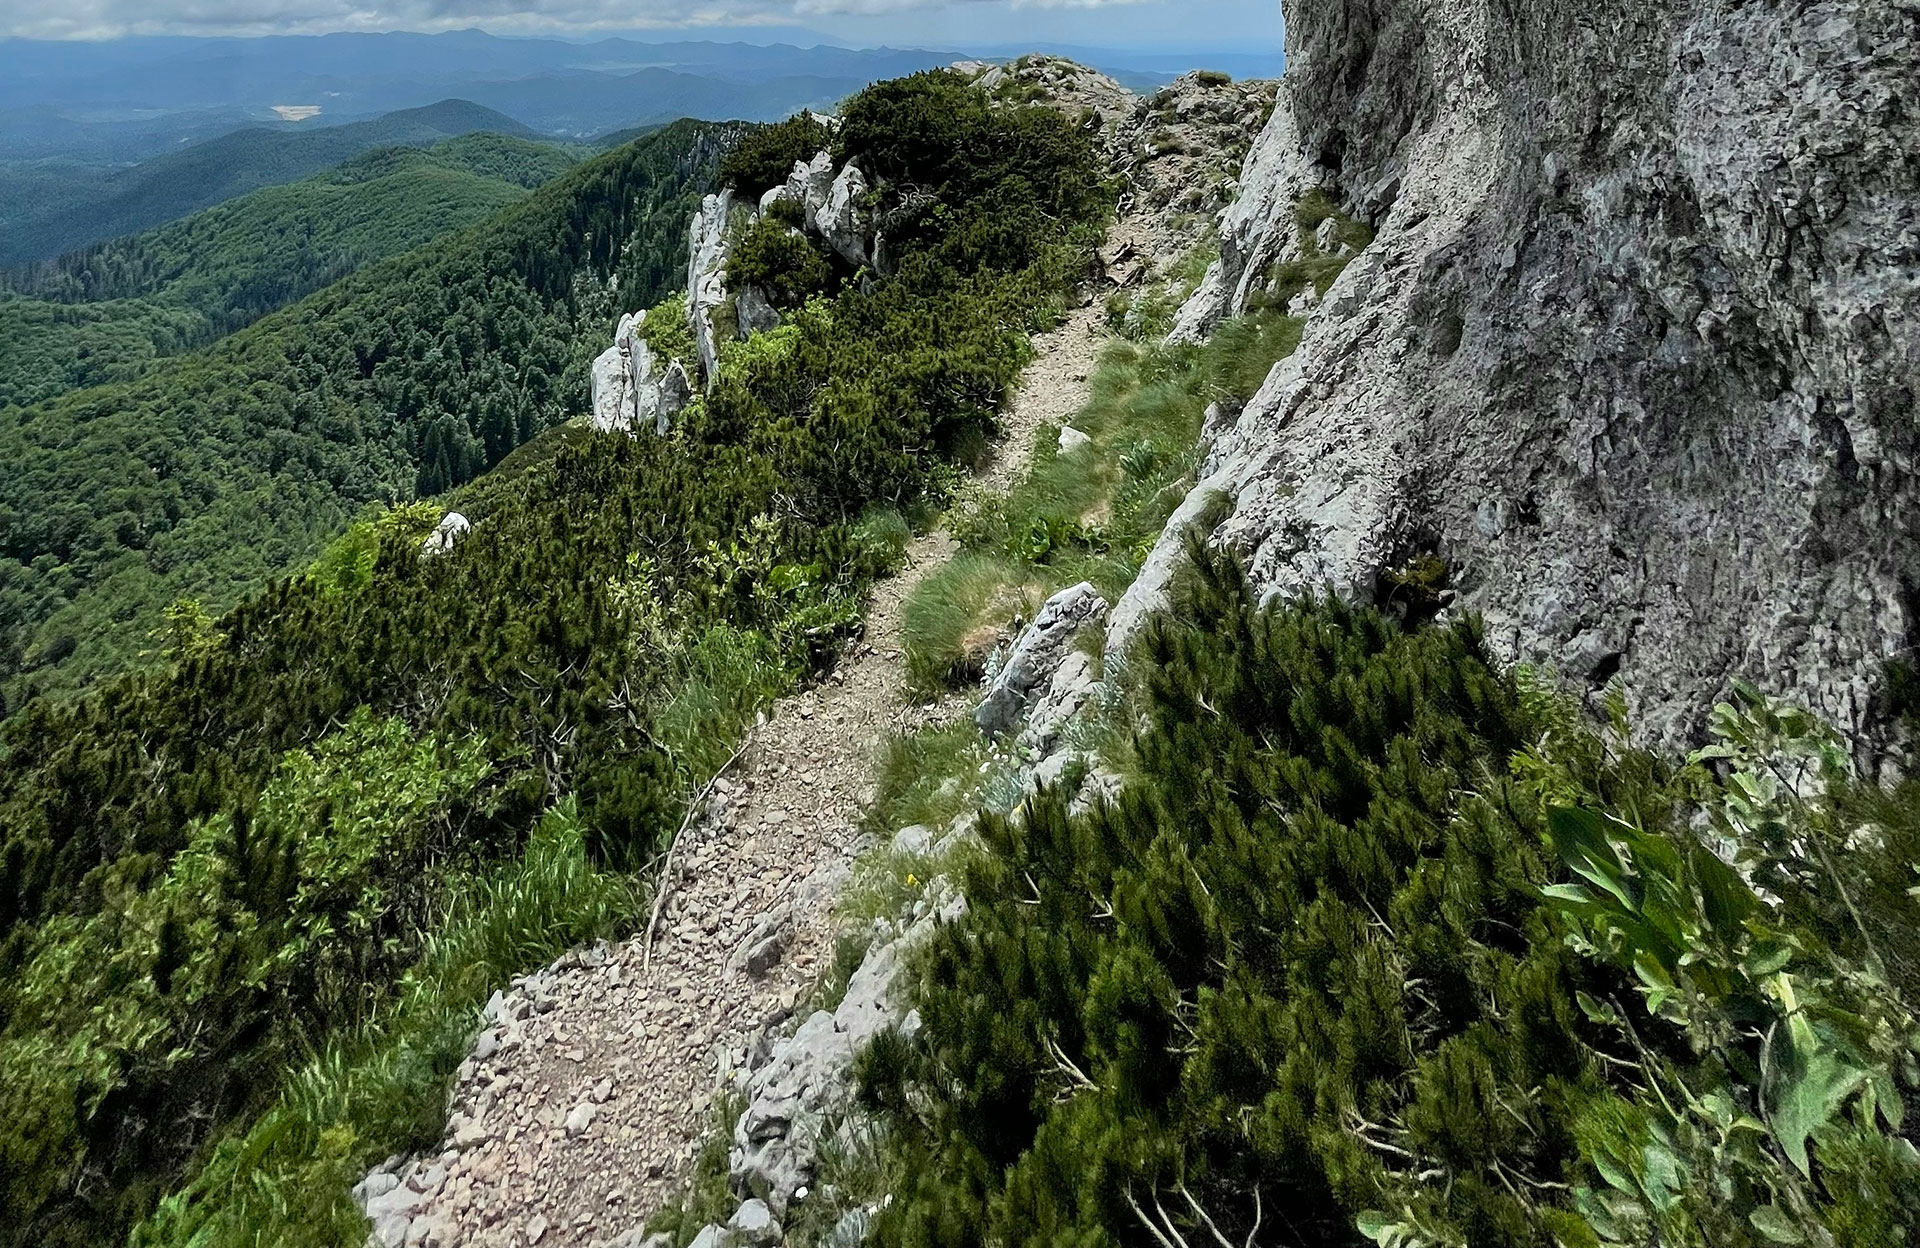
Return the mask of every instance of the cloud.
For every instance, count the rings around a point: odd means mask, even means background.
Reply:
[[[612,4],[602,0],[11,0],[0,15],[0,35],[64,39],[163,34],[245,35],[402,30],[430,32],[479,26],[498,34],[572,30],[703,29],[779,24],[817,16],[888,16],[990,7],[1071,10],[1137,5],[1151,0],[624,0]]]

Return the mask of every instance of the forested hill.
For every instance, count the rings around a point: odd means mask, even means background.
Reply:
[[[587,151],[494,134],[472,134],[424,148],[383,147],[302,182],[262,189],[144,233],[83,249],[4,278],[0,295],[0,408],[41,402],[73,388],[138,378],[159,359],[203,346],[372,263],[487,218],[578,163]]]
[[[37,406],[0,412],[0,622],[0,697],[16,708],[31,689],[65,690],[138,661],[167,603],[188,596],[221,611],[270,577],[305,561],[365,503],[437,492],[479,473],[536,432],[585,408],[587,365],[616,315],[608,290],[617,283],[624,304],[649,302],[682,278],[687,221],[732,129],[685,121],[588,163],[480,226],[368,269],[197,353],[170,361],[137,381],[76,391]]]
[[[400,111],[367,121],[310,130],[245,128],[151,159],[106,179],[81,205],[55,201],[41,213],[22,212],[0,239],[0,266],[19,266],[176,219],[255,189],[302,179],[380,146],[424,146],[467,133],[486,132],[532,139],[539,136],[512,118],[468,101],[451,99],[425,107]]]

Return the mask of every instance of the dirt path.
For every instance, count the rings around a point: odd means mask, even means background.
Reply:
[[[918,708],[905,699],[900,647],[903,606],[916,583],[953,553],[953,538],[936,530],[910,544],[904,568],[872,591],[862,643],[824,684],[778,702],[732,773],[717,783],[709,812],[684,835],[649,972],[639,939],[570,956],[504,1004],[461,1073],[443,1155],[384,1199],[412,1203],[412,1222],[402,1243],[573,1248],[632,1229],[685,1177],[706,1123],[711,1094],[727,1072],[746,1064],[748,1044],[803,1000],[834,955],[830,909],[861,846],[855,823],[871,793],[877,748],[888,732],[907,731],[964,712],[966,699]],[[987,489],[1005,490],[1025,463],[1039,424],[1065,421],[1082,402],[1102,335],[1098,304],[1073,312],[1058,330],[1035,339],[1037,353],[1005,415],[1001,452],[981,476]],[[774,963],[750,975],[740,956],[751,947]]]

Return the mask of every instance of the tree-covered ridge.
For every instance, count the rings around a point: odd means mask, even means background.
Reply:
[[[684,269],[686,214],[702,192],[731,128],[683,122],[575,170],[480,226],[357,274],[200,352],[166,362],[136,381],[69,393],[42,405],[0,412],[0,458],[10,465],[0,491],[0,694],[16,709],[32,690],[68,690],[136,662],[166,603],[192,596],[216,612],[309,557],[363,505],[444,490],[472,477],[538,432],[584,409],[593,345],[615,318],[613,288],[624,302],[649,303],[670,289]]]
[[[84,167],[69,172],[52,165],[44,177],[22,179],[17,165],[0,176],[0,189],[12,184],[3,201],[12,214],[6,234],[0,237],[0,267],[10,268],[45,260],[106,240],[150,229],[260,188],[298,181],[377,148],[399,145],[428,146],[448,138],[478,131],[534,139],[535,133],[510,117],[465,100],[448,99],[432,105],[393,112],[373,119],[316,129],[250,126],[163,153],[136,165],[104,175]]]
[[[1920,1219],[1920,1156],[1911,1145],[1920,1036],[1911,1007],[1915,793],[1858,795],[1838,747],[1811,722],[1750,695],[1721,714],[1720,745],[1686,768],[1664,765],[1492,664],[1471,623],[1408,631],[1370,611],[1326,601],[1258,608],[1232,565],[1203,556],[1182,619],[1149,633],[1132,778],[1116,802],[1071,815],[1064,792],[1043,792],[1023,818],[983,818],[984,851],[964,869],[967,915],[938,934],[921,967],[919,1034],[884,1033],[862,1060],[863,1096],[885,1117],[894,1199],[875,1226],[887,1248],[1078,1243],[1146,1248],[1318,1244],[1407,1248],[1587,1248],[1654,1243],[1719,1248],[1791,1243],[1853,1248],[1908,1243]],[[1694,818],[1732,847],[1733,867],[1705,847]],[[1798,799],[1794,784],[1817,776],[1830,798]]]
[[[830,656],[855,621],[861,590],[894,553],[861,518],[876,504],[913,502],[937,479],[941,449],[976,446],[1027,355],[1026,333],[1056,316],[1105,212],[1086,138],[1058,120],[1047,130],[1052,172],[1017,195],[947,197],[891,277],[842,280],[774,334],[727,345],[717,382],[668,438],[597,435],[570,424],[522,449],[452,553],[423,558],[418,540],[434,509],[404,506],[350,530],[306,574],[278,581],[216,621],[191,611],[171,612],[166,666],[109,680],[79,699],[33,701],[0,731],[0,1153],[11,1244],[92,1244],[137,1224],[141,1244],[358,1243],[365,1233],[345,1177],[399,1148],[437,1138],[445,1079],[463,1054],[481,1003],[502,976],[632,914],[624,873],[644,867],[676,825],[689,790],[718,766],[763,701]],[[598,215],[650,187],[628,171],[647,143],[569,177],[578,218],[534,213],[552,190],[490,232],[528,234],[527,285],[566,292],[597,257],[618,259],[623,303],[658,263],[656,214]],[[952,75],[934,74],[912,87],[921,106],[949,116],[921,159],[951,162],[952,136],[993,125],[985,100]],[[328,759],[363,757],[387,820],[332,790]],[[310,300],[321,321],[384,278],[376,271]],[[911,162],[874,192],[885,207],[925,181]],[[580,241],[579,253],[538,250],[532,222]],[[314,932],[348,933],[337,956],[313,962]],[[612,319],[600,317],[576,348],[596,351]],[[1008,130],[1039,142],[1032,118],[1006,113]]]
[[[139,235],[97,245],[12,275],[0,300],[0,407],[38,403],[72,389],[137,379],[161,359],[205,345],[366,266],[492,216],[576,164],[585,152],[496,135],[470,135],[425,148],[381,148],[306,181],[261,190]]]

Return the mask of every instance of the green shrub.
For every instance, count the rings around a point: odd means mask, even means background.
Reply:
[[[791,309],[812,297],[827,292],[833,281],[833,272],[826,257],[805,235],[769,216],[756,223],[739,242],[728,261],[728,278],[733,287],[758,286],[778,309]]]
[[[720,182],[755,200],[766,190],[786,182],[797,162],[807,162],[831,144],[832,134],[826,124],[809,112],[804,111],[784,121],[750,130],[721,162],[718,177]]]
[[[1495,669],[1472,622],[1407,631],[1371,610],[1311,600],[1262,609],[1233,565],[1196,548],[1179,618],[1157,621],[1143,646],[1135,777],[1115,802],[1072,816],[1064,792],[1042,793],[1022,818],[982,817],[986,853],[963,868],[967,915],[937,935],[918,965],[919,1034],[883,1033],[858,1060],[861,1097],[884,1121],[891,1171],[907,1177],[874,1229],[885,1248],[1052,1242],[1155,1244],[1288,1242],[1465,1248],[1803,1243],[1855,1248],[1905,1242],[1920,1221],[1920,1155],[1898,1133],[1915,1091],[1920,1032],[1859,909],[1865,869],[1834,851],[1880,833],[1846,818],[1847,802],[1796,797],[1797,778],[1844,795],[1852,781],[1844,749],[1811,718],[1748,693],[1716,715],[1717,744],[1679,768],[1627,745],[1623,710],[1600,732],[1558,695]],[[1693,832],[1701,815],[1781,900],[1770,907]],[[1902,927],[1914,921],[1912,897],[1889,901]]]

